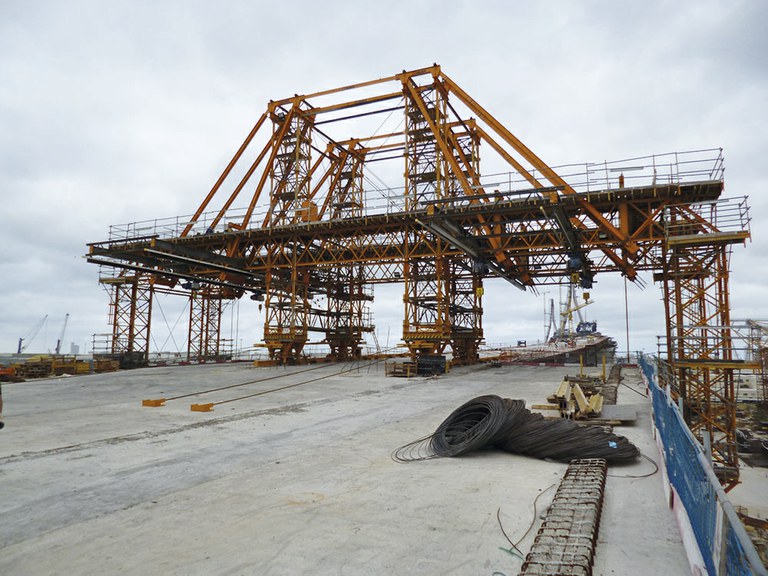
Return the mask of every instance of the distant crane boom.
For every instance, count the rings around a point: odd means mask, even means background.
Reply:
[[[589,295],[585,292],[585,300],[581,303],[578,302],[578,297],[576,293],[576,283],[572,282],[568,286],[566,303],[562,304],[560,324],[556,335],[560,338],[571,337],[573,330],[569,325],[572,324],[573,316],[573,312],[577,312],[581,325],[585,323],[581,310],[594,302],[588,299]]]
[[[17,353],[20,354],[24,352],[38,334],[47,321],[48,315],[46,314],[42,319],[38,321],[28,333],[23,337],[19,339]]]
[[[64,337],[69,317],[69,313],[66,313],[62,330],[59,338],[56,345],[55,351],[56,355],[60,354],[61,347]]]

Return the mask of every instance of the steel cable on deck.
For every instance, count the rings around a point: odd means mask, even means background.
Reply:
[[[356,363],[351,366],[329,374],[274,388],[260,391],[237,397],[225,400],[203,404],[191,404],[190,409],[197,412],[209,412],[216,406],[251,398],[304,385],[347,373],[375,365],[383,361],[383,359],[369,361],[364,364],[360,364]],[[230,388],[234,386],[231,386],[219,388],[221,389]],[[309,369],[302,371],[304,372],[309,371]],[[303,372],[300,371],[292,374]],[[261,381],[267,380],[263,378]]]
[[[211,403],[210,406],[216,406],[255,397],[307,384],[337,376],[376,364],[382,360],[374,360],[365,364],[359,365],[354,365],[333,373],[317,377],[307,380],[271,389],[261,391],[234,398]]]
[[[245,382],[217,387],[193,392],[186,393],[161,399],[164,401],[169,401],[207,394],[214,392],[246,386],[251,384],[255,384],[287,377],[328,367],[324,364],[308,368],[284,373],[247,381]]]
[[[400,463],[442,457],[453,457],[488,448],[496,448],[512,453],[566,462],[578,458],[604,458],[609,462],[634,461],[640,454],[639,450],[623,436],[616,435],[601,428],[583,426],[571,420],[550,420],[525,408],[525,402],[492,395],[485,395],[470,400],[452,412],[438,427],[434,433],[399,447],[392,454],[392,458]]]

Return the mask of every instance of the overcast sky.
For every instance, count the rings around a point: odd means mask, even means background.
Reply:
[[[436,63],[548,164],[609,160],[681,150],[724,147],[727,197],[750,196],[753,242],[734,250],[730,291],[734,318],[767,318],[768,180],[768,2],[760,1],[466,1],[432,0],[339,2],[69,1],[0,0],[0,352],[10,352],[46,313],[50,320],[27,351],[53,349],[67,313],[71,315],[63,349],[68,352],[71,341],[89,350],[92,334],[107,332],[108,295],[97,283],[98,268],[85,262],[86,243],[107,239],[109,225],[192,213],[270,100],[375,78]],[[544,298],[521,292],[500,280],[486,283],[486,338],[489,343],[542,338]],[[660,288],[647,276],[645,290],[629,285],[631,348],[653,350],[664,326]],[[625,348],[623,279],[599,275],[588,316]],[[184,349],[178,326],[186,323],[179,302],[163,302],[155,313],[153,349]],[[392,298],[380,298],[373,310],[381,341],[396,344],[402,331],[402,303]],[[238,322],[226,320],[225,335],[249,344],[261,339],[263,316],[245,300],[240,307]]]

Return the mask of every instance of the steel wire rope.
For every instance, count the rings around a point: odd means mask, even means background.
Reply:
[[[185,305],[176,321],[172,327],[170,327],[166,317],[163,309],[158,298],[155,301],[159,309],[169,333],[162,345],[157,352],[162,352],[162,351],[170,338],[173,342],[176,349],[177,353],[182,353],[178,345],[173,336],[173,332],[178,324],[182,316],[186,310],[186,305]],[[154,339],[154,335],[151,335],[152,340],[156,345],[157,343]]]
[[[254,384],[273,380],[307,372],[327,367],[326,364],[288,373],[281,374],[236,384],[228,385],[210,389],[178,395],[173,397],[165,398],[166,401],[175,400],[189,397],[196,396],[218,391],[245,386],[250,384]]]
[[[167,337],[166,338],[162,346],[158,346],[153,332],[150,332],[149,341],[156,347],[159,353],[164,348],[168,341],[169,337]],[[158,303],[162,317],[165,322],[166,327],[169,331],[169,335],[170,337],[171,332],[170,331],[170,327],[164,314],[162,308]],[[178,346],[177,349],[178,352]]]
[[[487,395],[470,400],[452,412],[438,427],[433,433],[403,445],[391,453],[392,460],[403,463],[449,456],[457,456],[494,443],[501,437],[509,433],[518,425],[516,417],[524,408],[524,401],[504,399],[494,395]]]
[[[374,191],[378,192],[379,196],[387,202],[395,207],[397,207],[391,197],[385,194],[385,190],[393,191],[393,188],[389,187],[383,180],[368,167],[363,175],[363,179],[369,184]],[[333,144],[340,147],[334,140],[324,133],[318,130],[319,138],[329,144]],[[370,174],[376,178],[385,188],[379,188],[377,184],[367,175]],[[378,131],[394,112],[394,109],[376,130]],[[396,130],[404,121],[403,119],[396,127]],[[389,139],[389,137],[385,139],[385,144]]]
[[[390,195],[385,195],[385,191],[391,191],[398,188],[393,188],[387,185],[381,177],[368,167],[365,171],[363,175],[364,180],[372,186],[373,190],[377,192],[381,198],[385,200],[387,204],[396,208],[398,207]],[[397,131],[404,123],[406,119],[402,118],[395,127],[392,132],[379,146],[384,146],[391,139],[393,135],[397,134]],[[375,137],[397,109],[393,109],[371,135]],[[369,174],[377,180],[384,188],[380,188],[370,179]],[[406,101],[403,96],[398,102],[398,106]]]
[[[630,390],[643,397],[643,398],[647,398],[646,394],[643,393],[631,387],[627,384],[623,382],[619,382],[619,384],[626,387]]]
[[[235,398],[212,403],[211,406],[216,406],[263,395],[307,384],[343,374],[349,372],[365,367],[366,366],[351,366],[340,371],[301,382],[288,385],[276,388],[258,392]],[[369,363],[372,364],[381,361],[377,360]]]
[[[395,111],[399,109],[404,109],[404,106],[401,107],[400,105],[405,103],[405,98],[404,96],[399,99],[397,103],[397,107],[392,109],[385,119],[383,120],[373,133],[372,136],[376,136]],[[394,130],[397,130],[404,122],[404,117],[397,125]],[[389,137],[384,140],[384,145],[389,139]]]
[[[395,111],[405,108],[400,104],[404,104],[405,98],[401,97],[396,106],[391,109],[389,113],[374,131],[368,139],[371,139],[376,136],[382,128],[389,120]],[[326,145],[332,143],[338,147],[341,147],[329,136],[321,131],[317,130],[318,136],[326,141]],[[392,136],[397,134],[397,131],[406,119],[402,118],[395,127],[393,133],[387,136],[384,140],[381,145],[385,145],[392,137]],[[382,184],[387,185],[375,173],[371,172]]]
[[[524,404],[521,400],[508,402],[496,395],[486,395],[470,400],[450,414],[436,429],[429,447],[439,456],[458,456],[493,444],[506,437],[517,424],[516,418]]]

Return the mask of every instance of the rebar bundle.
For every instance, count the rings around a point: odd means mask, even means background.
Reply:
[[[600,427],[583,426],[571,420],[550,420],[525,408],[525,401],[504,398],[494,395],[485,395],[470,400],[451,413],[437,428],[433,434],[400,447],[392,454],[397,461],[408,461],[458,456],[482,449],[497,448],[508,452],[568,462],[573,459],[602,458],[609,462],[631,461],[640,455],[639,450],[624,437],[611,433]]]

